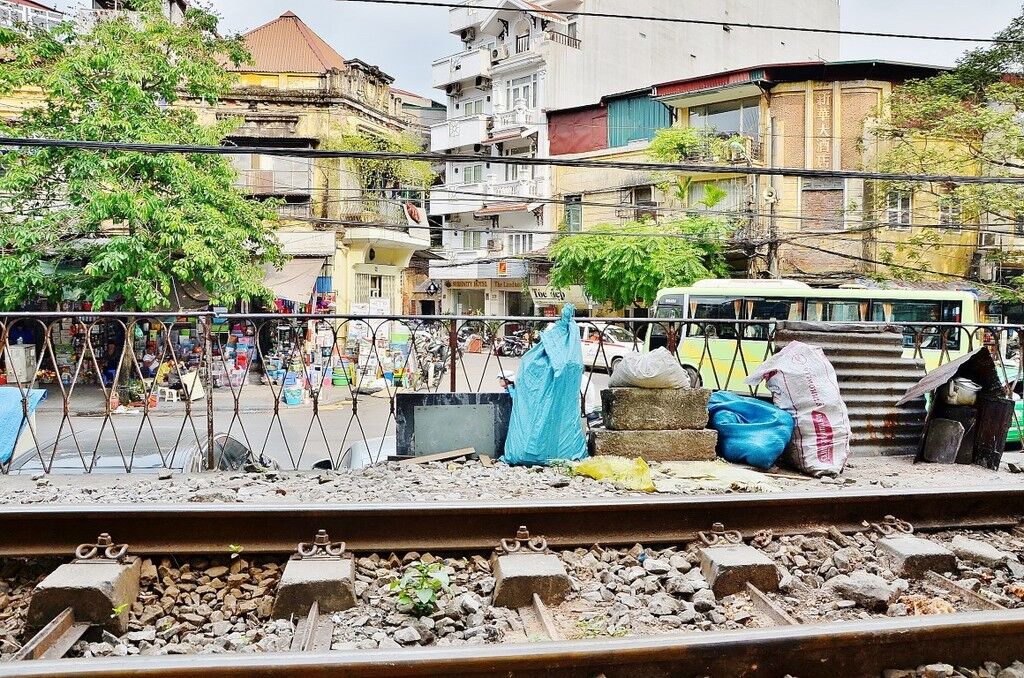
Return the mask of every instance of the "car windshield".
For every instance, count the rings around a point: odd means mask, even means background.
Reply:
[[[629,331],[622,327],[618,326],[608,326],[604,332],[605,340],[614,342],[630,344],[634,342],[635,338]]]

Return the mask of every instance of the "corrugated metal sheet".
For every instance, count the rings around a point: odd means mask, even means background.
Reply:
[[[608,146],[607,109],[603,106],[596,105],[586,108],[548,113],[548,127],[550,150],[551,155],[573,154],[603,149]]]
[[[779,322],[775,335],[777,351],[793,340],[821,347],[836,371],[841,393],[848,410],[851,426],[851,453],[855,456],[916,455],[923,433],[926,415],[924,398],[920,398],[899,406],[895,403],[926,374],[924,361],[903,358],[903,335],[881,326],[874,330],[837,323]]]
[[[669,108],[660,102],[645,95],[613,100],[608,103],[608,139],[610,147],[623,146],[633,141],[652,139],[658,129],[668,128],[671,124],[671,114]]]

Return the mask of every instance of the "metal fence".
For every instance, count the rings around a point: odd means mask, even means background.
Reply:
[[[294,469],[347,466],[394,455],[396,396],[402,392],[501,392],[501,376],[515,374],[522,356],[554,319],[538,317],[275,315],[64,313],[0,314],[0,362],[6,382],[0,389],[0,473],[47,473],[191,471],[229,467],[240,462],[238,448],[253,452],[245,462]],[[578,318],[586,368],[580,390],[583,410],[598,397],[613,369],[629,353],[664,346],[675,350],[691,379],[707,387],[765,395],[763,388],[743,385],[744,379],[775,350],[773,321]],[[1020,393],[1022,381],[1018,325],[901,324],[906,357],[923,359],[930,370],[981,346],[991,347],[1008,393]],[[1014,428],[1021,433],[1020,417],[1014,417]]]

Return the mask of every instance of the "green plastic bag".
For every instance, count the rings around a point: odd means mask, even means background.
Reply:
[[[577,474],[582,475],[598,480],[607,480],[618,483],[627,489],[648,492],[652,492],[656,490],[648,464],[641,458],[630,459],[622,457],[606,456],[588,458],[575,465],[574,470]]]

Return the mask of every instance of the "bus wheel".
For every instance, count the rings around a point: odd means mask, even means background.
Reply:
[[[688,366],[683,366],[683,369],[689,379],[691,388],[700,388],[702,385],[702,380],[699,372],[695,368]]]

